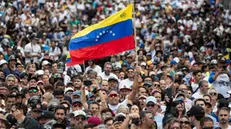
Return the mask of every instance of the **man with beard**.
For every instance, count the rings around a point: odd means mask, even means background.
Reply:
[[[84,127],[87,123],[86,118],[86,113],[85,112],[81,110],[76,110],[78,111],[74,111],[71,118],[71,129],[84,129]]]
[[[219,109],[218,112],[219,123],[219,127],[223,129],[231,129],[231,127],[228,123],[228,121],[230,117],[230,109],[227,107],[223,107]]]
[[[66,125],[67,128],[70,127],[70,123],[69,120],[65,117],[66,115],[66,110],[65,106],[61,105],[58,105],[55,109],[55,119],[57,122],[57,123]]]

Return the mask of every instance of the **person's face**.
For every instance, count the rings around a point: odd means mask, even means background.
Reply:
[[[189,90],[187,90],[187,95],[189,99],[192,95],[192,92]]]
[[[202,91],[203,93],[207,93],[209,89],[209,86],[207,82],[205,82],[202,87]]]
[[[161,90],[162,88],[163,90],[166,89],[166,84],[165,80],[161,80],[160,83]]]
[[[52,68],[53,72],[57,72],[58,68],[58,66],[55,62],[55,64],[52,64]]]
[[[41,112],[36,111],[32,111],[31,114],[34,119],[36,119],[41,116]]]
[[[31,79],[29,82],[29,86],[37,85],[36,84],[36,80],[35,79]]]
[[[64,95],[55,95],[55,99],[56,97],[61,103],[64,99]]]
[[[131,91],[132,90],[128,89],[125,88],[120,90],[120,95],[124,97],[128,95]]]
[[[183,91],[184,93],[188,93],[187,92],[188,89],[186,85],[180,85],[178,88],[178,90]]]
[[[180,123],[176,122],[172,124],[171,124],[169,128],[170,129],[181,129]]]
[[[115,105],[117,105],[119,102],[119,98],[120,100],[119,95],[116,91],[111,91],[108,97],[110,104]]]
[[[112,70],[112,66],[108,64],[104,67],[104,69],[105,73],[109,74]]]
[[[113,117],[112,113],[110,112],[106,112],[102,113],[102,119],[104,120],[108,118]]]
[[[93,65],[93,62],[92,61],[88,61],[88,65],[91,66]]]
[[[198,81],[202,79],[202,74],[200,72],[196,74],[195,79]]]
[[[9,64],[12,68],[13,67],[16,65],[16,61],[12,60],[10,62],[9,60]]]
[[[218,117],[221,124],[226,124],[227,123],[230,116],[229,112],[225,110],[220,110],[219,114],[218,112]]]
[[[205,110],[206,110],[206,106],[204,102],[202,101],[198,101],[194,104],[200,106]]]
[[[99,112],[99,106],[96,104],[91,104],[90,107],[90,112],[91,110],[94,114],[95,113]]]
[[[182,129],[191,129],[191,127],[189,119],[188,119],[184,117],[180,119],[180,122]]]
[[[106,122],[107,127],[110,129],[112,128],[113,124],[113,120],[110,120]]]
[[[216,90],[210,90],[209,93],[210,97],[211,95],[212,100],[215,100],[216,101],[218,97],[218,92],[217,94]]]
[[[211,121],[206,121],[205,123],[204,121],[204,126],[202,128],[208,127],[213,128],[214,127],[214,123]]]
[[[133,78],[134,76],[134,70],[130,69],[129,69],[127,73],[129,78]]]
[[[144,81],[146,83],[152,83],[152,79],[150,78],[145,78]]]
[[[74,79],[73,81],[74,85],[76,88],[80,88],[82,85],[82,81],[79,79]]]
[[[30,97],[35,96],[39,94],[38,89],[33,88],[28,91],[29,93],[29,95]]]
[[[125,77],[125,73],[124,72],[120,72],[120,78],[124,78]]]
[[[184,106],[182,104],[178,104],[176,107],[177,110],[182,112],[184,110]]]
[[[153,115],[150,113],[146,113],[145,116],[145,122],[146,120],[145,124],[147,124],[147,127],[152,128],[155,126],[155,123],[153,119]]]
[[[6,81],[7,85],[10,86],[11,84],[11,86],[15,84],[15,78],[13,77],[8,77]]]
[[[139,109],[137,105],[133,105],[131,108],[130,114],[131,113],[138,113],[139,115]]]
[[[15,104],[13,103],[17,100],[16,99],[15,97],[10,97],[12,98],[7,98],[6,103],[6,107],[9,109],[10,108],[12,104]]]
[[[108,91],[109,87],[108,82],[106,81],[102,81],[101,87],[102,86],[101,88]]]
[[[161,101],[161,94],[158,92],[157,91],[154,95],[154,96],[159,104]]]
[[[76,123],[76,125],[81,126],[79,127],[84,127],[84,126],[86,123],[85,117],[83,116],[78,116],[74,118]]]
[[[109,88],[116,88],[117,86],[117,81],[113,80],[109,80],[111,81],[108,81]]]
[[[206,102],[210,103],[211,101],[209,96],[204,96],[203,98]]]
[[[141,87],[140,89],[139,87],[139,93],[138,91],[140,97],[142,95],[147,96],[147,90],[146,89]]]
[[[48,76],[50,75],[50,71],[48,70],[44,70],[44,74]]]
[[[72,111],[82,110],[82,104],[80,103],[76,103],[72,104]]]
[[[157,105],[152,102],[148,102],[146,105],[148,111],[153,112],[151,113],[156,113],[157,109],[158,109],[158,105]]]
[[[23,66],[21,65],[17,65],[17,69],[20,73],[21,72],[23,71]]]
[[[58,123],[63,123],[63,122],[65,119],[65,111],[63,109],[60,109],[56,110],[55,114],[55,118]]]
[[[43,79],[42,79],[45,84],[49,84],[49,77],[47,75],[43,75]]]

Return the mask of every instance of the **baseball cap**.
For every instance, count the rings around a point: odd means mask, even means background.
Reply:
[[[74,95],[79,96],[81,96],[81,92],[79,91],[75,91],[71,94],[74,96]]]
[[[79,99],[74,99],[72,102],[72,104],[74,104],[78,103],[82,104],[81,100]]]
[[[37,119],[53,119],[54,118],[54,114],[50,111],[45,111],[41,112],[41,116]]]
[[[226,107],[230,106],[229,105],[229,104],[228,100],[227,100],[223,98],[221,99],[220,99],[218,103],[217,108]]]
[[[2,59],[1,61],[0,59],[0,65],[7,64],[7,61]]]
[[[176,65],[177,63],[175,60],[171,60],[170,63],[170,65]]]
[[[88,118],[88,124],[94,124],[98,125],[101,124],[101,121],[99,117],[91,116],[93,117]]]
[[[205,111],[204,110],[201,106],[197,105],[193,105],[189,111],[190,116],[201,116],[205,115]]]
[[[157,101],[155,97],[154,96],[150,96],[146,98],[146,104],[150,102],[154,102],[152,103],[157,104]]]
[[[41,80],[37,82],[37,85],[40,83],[44,84],[45,83]]]
[[[119,86],[119,91],[123,89],[126,89],[131,90],[131,86],[130,86],[123,84]]]
[[[49,65],[51,63],[49,62],[46,60],[45,59],[42,63],[42,66]]]
[[[117,80],[115,77],[111,77],[107,80],[110,81],[112,81],[113,80],[118,82],[118,78]]]
[[[85,112],[81,110],[78,110],[73,112],[74,117],[80,116],[84,116],[86,119],[86,113]]]
[[[67,91],[72,91],[73,92],[74,91],[73,88],[69,87],[67,88],[65,88],[64,93],[69,92]]]

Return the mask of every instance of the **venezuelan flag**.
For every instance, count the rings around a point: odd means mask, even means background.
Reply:
[[[72,66],[78,64],[83,64],[83,62],[73,62],[70,57],[70,54],[68,54],[66,60],[66,66]]]
[[[133,32],[132,17],[132,3],[125,8],[114,14],[104,20],[85,29],[74,35],[71,40],[69,44],[69,48],[71,59],[72,61],[77,62],[82,62],[91,59],[95,59],[104,57],[112,55],[128,50],[134,49],[135,47]]]

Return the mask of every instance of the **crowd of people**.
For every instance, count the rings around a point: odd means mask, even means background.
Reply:
[[[65,66],[65,62],[68,52],[68,44],[72,36],[83,29],[104,19],[128,5],[128,0],[0,0],[0,129],[7,129],[134,129],[231,129],[230,105],[231,99],[230,71],[231,33],[231,12],[223,8],[219,0],[134,0],[135,19],[133,19],[136,32],[135,38],[137,49],[128,51],[100,59],[87,60],[84,65]]]

